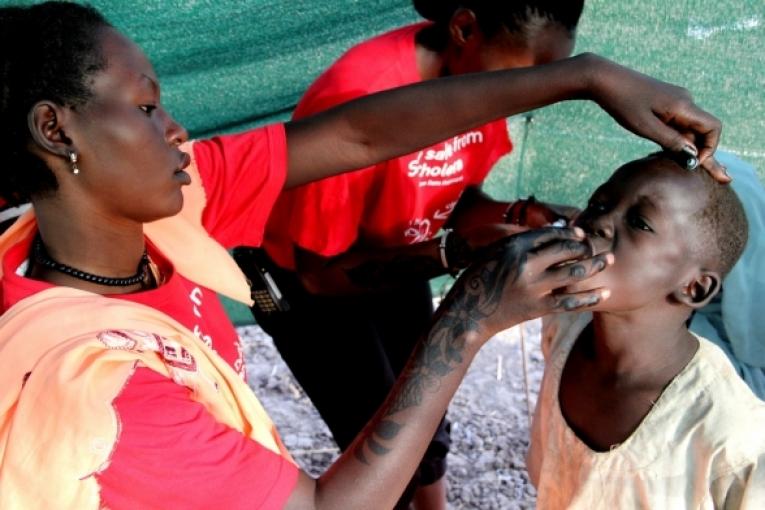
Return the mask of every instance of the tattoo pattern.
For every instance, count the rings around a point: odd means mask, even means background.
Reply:
[[[382,418],[367,435],[364,440],[355,444],[354,453],[361,462],[369,464],[364,450],[381,457],[392,450],[383,444],[394,440],[405,424],[395,420],[394,415],[409,408],[419,406],[427,394],[438,391],[443,378],[462,365],[468,333],[479,331],[482,321],[494,315],[503,304],[507,287],[515,285],[527,269],[529,256],[551,247],[554,253],[564,253],[573,258],[589,255],[588,248],[578,241],[550,237],[548,230],[537,230],[514,236],[511,241],[499,242],[485,249],[479,256],[483,263],[474,265],[459,278],[436,313],[431,331],[417,347],[385,404]],[[598,303],[599,295],[584,295],[579,296],[563,295],[550,305],[550,311],[574,310]],[[591,262],[593,268],[589,269],[580,261],[576,261],[564,270],[568,277],[576,280],[587,277],[593,270],[601,270],[606,266],[604,257],[598,255]],[[516,298],[504,313],[512,313],[520,317],[539,316],[529,307],[538,306]]]
[[[436,314],[433,327],[424,341],[419,344],[399,381],[392,393],[394,398],[387,400],[383,418],[367,436],[365,441],[356,443],[354,454],[359,461],[369,465],[365,450],[379,456],[385,455],[391,451],[381,443],[394,440],[405,424],[394,421],[393,416],[406,409],[420,405],[427,393],[437,391],[443,378],[462,364],[467,334],[478,330],[481,321],[495,312],[501,301],[504,289],[509,282],[515,282],[525,267],[529,246],[519,243],[502,244],[502,248],[489,257],[490,261],[467,271],[453,287]]]

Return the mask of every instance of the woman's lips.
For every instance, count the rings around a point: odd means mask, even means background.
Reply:
[[[189,166],[191,162],[191,158],[189,154],[182,151],[181,156],[181,161],[180,170],[184,170]]]
[[[181,161],[180,166],[174,172],[173,177],[177,180],[182,184],[187,185],[191,183],[191,177],[184,169],[190,166],[191,161],[191,157],[186,153],[180,152]]]
[[[173,175],[174,178],[183,185],[186,185],[191,184],[191,177],[188,173],[183,170],[176,170]]]

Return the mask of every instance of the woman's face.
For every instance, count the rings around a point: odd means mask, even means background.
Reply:
[[[572,54],[575,43],[575,33],[556,23],[548,23],[543,27],[535,28],[532,33],[523,37],[518,34],[502,31],[490,38],[485,37],[476,27],[474,36],[469,37],[456,58],[448,65],[452,74],[501,70],[545,64],[568,57]]]
[[[150,63],[141,50],[131,41],[114,29],[104,28],[101,35],[101,46],[107,65],[104,70],[93,75],[90,85],[93,97],[84,107],[76,109],[70,136],[78,153],[80,173],[76,177],[79,192],[84,193],[97,212],[112,218],[144,223],[175,214],[180,210],[183,202],[181,187],[190,182],[190,177],[182,170],[189,164],[189,157],[177,147],[187,139],[187,133],[161,106],[158,80]]]

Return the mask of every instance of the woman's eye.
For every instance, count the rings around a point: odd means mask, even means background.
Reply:
[[[140,105],[139,108],[148,116],[150,116],[153,111],[157,108],[155,105],[146,104],[148,105]]]
[[[649,232],[653,232],[653,230],[643,219],[640,215],[635,212],[630,211],[627,216],[627,221],[630,226],[637,229]]]

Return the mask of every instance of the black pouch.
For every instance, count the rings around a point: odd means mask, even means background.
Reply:
[[[250,285],[251,295],[254,303],[251,308],[254,318],[260,323],[262,319],[271,317],[290,310],[290,306],[283,292],[279,287],[272,274],[279,269],[263,249],[242,246],[233,249],[233,257],[247,278]]]

